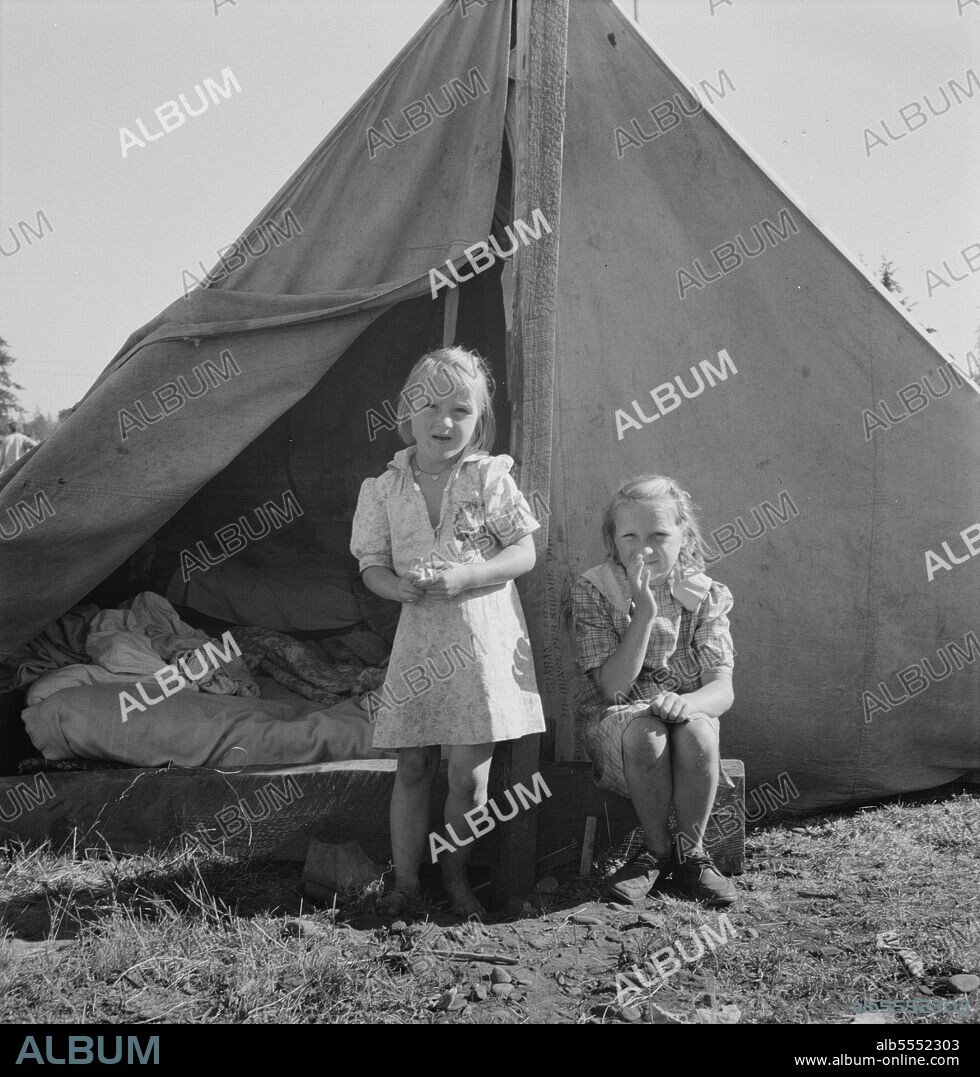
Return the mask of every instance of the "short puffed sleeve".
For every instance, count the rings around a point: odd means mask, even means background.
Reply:
[[[733,596],[725,585],[712,582],[707,596],[697,611],[692,646],[702,671],[731,674],[733,670],[734,650],[728,615],[733,605]]]
[[[531,511],[527,501],[509,473],[515,461],[506,454],[488,458],[485,466],[483,491],[486,525],[503,547],[511,545],[540,528],[540,524]]]
[[[571,589],[571,615],[575,632],[575,660],[582,673],[586,673],[601,666],[620,647],[621,637],[615,626],[612,607],[595,585],[583,576],[578,576]]]
[[[354,557],[358,559],[360,573],[373,566],[393,568],[391,534],[384,495],[377,478],[368,478],[362,483],[353,521],[350,549]]]

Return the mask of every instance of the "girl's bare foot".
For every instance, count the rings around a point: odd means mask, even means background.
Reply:
[[[382,896],[377,903],[377,911],[384,916],[396,917],[402,915],[409,910],[412,905],[419,900],[419,890],[407,891],[399,889],[395,889]]]
[[[443,884],[452,904],[453,911],[466,919],[472,916],[483,918],[486,914],[486,909],[476,897],[465,878],[444,871],[443,876]]]

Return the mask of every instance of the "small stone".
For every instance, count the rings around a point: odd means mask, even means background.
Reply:
[[[284,924],[283,929],[283,934],[293,937],[308,937],[321,935],[325,933],[325,928],[316,922],[312,920],[304,918],[295,918],[287,920]]]
[[[511,975],[512,981],[526,985],[530,985],[534,983],[534,973],[526,968],[522,967],[513,969]]]
[[[744,928],[747,937],[752,938],[759,938],[759,933],[756,929],[751,927]]]
[[[499,966],[494,966],[490,976],[492,984],[509,984],[513,981],[510,973]]]
[[[487,986],[482,983],[476,983],[471,987],[470,997],[472,1001],[486,1001],[489,996],[489,992]]]
[[[587,926],[600,926],[604,923],[599,917],[589,914],[585,914],[579,913],[574,915],[570,918],[572,923]]]
[[[495,966],[485,962],[476,962],[473,967],[475,972],[483,979],[489,979]]]
[[[509,983],[494,983],[491,989],[493,995],[500,998],[505,998],[509,997],[513,994],[515,989],[513,985]]]
[[[646,1022],[652,1024],[683,1024],[682,1020],[677,1016],[669,1012],[662,1009],[653,1003],[648,1003],[646,1010]]]
[[[944,983],[954,991],[959,993],[966,994],[976,990],[980,985],[980,979],[976,975],[968,974],[957,974],[947,978]]]
[[[573,997],[580,997],[583,993],[582,988],[575,986],[565,987],[565,992],[568,996]]]
[[[453,989],[443,993],[440,997],[435,1008],[442,1011],[456,1012],[464,1008],[467,1004],[466,1000],[457,989]]]
[[[638,1023],[642,1021],[643,1015],[639,1007],[632,1006],[628,1006],[623,1008],[620,1012],[621,1017],[628,1023]]]
[[[507,899],[505,905],[505,912],[508,917],[520,917],[526,915],[525,910],[527,906],[527,912],[531,911],[527,902],[520,896],[514,896]]]
[[[553,876],[546,876],[539,880],[535,885],[535,890],[540,893],[545,894],[553,894],[559,890],[559,881]]]
[[[740,1021],[741,1013],[737,1006],[731,1005],[726,1005],[716,1009],[696,1009],[695,1013],[700,1023],[711,1024],[734,1024]]]

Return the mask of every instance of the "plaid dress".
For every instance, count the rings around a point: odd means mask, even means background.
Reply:
[[[667,580],[653,588],[657,608],[643,665],[625,700],[614,706],[605,699],[594,677],[598,669],[617,650],[630,623],[631,594],[626,572],[617,562],[608,561],[578,577],[571,590],[572,617],[575,629],[576,661],[581,674],[573,702],[580,739],[593,762],[593,776],[598,785],[628,797],[622,757],[622,735],[633,719],[647,712],[649,701],[663,692],[690,693],[701,686],[704,673],[733,673],[734,650],[727,616],[734,602],[728,588],[702,575],[682,579],[677,568]],[[732,784],[723,776],[723,784]]]

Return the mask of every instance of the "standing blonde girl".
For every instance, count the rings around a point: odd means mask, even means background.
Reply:
[[[379,907],[388,915],[400,915],[419,894],[418,874],[428,837],[430,787],[439,765],[442,745],[448,746],[449,793],[444,813],[450,844],[461,848],[441,858],[443,882],[456,911],[465,916],[485,913],[469,886],[465,870],[472,839],[466,813],[485,804],[494,743],[544,731],[545,726],[529,652],[525,621],[513,580],[534,567],[533,531],[540,527],[510,475],[512,457],[488,455],[495,438],[491,376],[481,357],[458,346],[429,352],[416,363],[400,394],[398,431],[408,448],[397,453],[383,476],[364,480],[355,514],[351,547],[369,590],[403,605],[380,704],[376,706],[375,748],[398,748],[398,762],[390,812],[395,882]]]
[[[594,777],[600,786],[630,798],[644,830],[645,848],[610,880],[610,893],[615,899],[636,901],[646,897],[660,876],[671,871],[693,897],[715,906],[732,904],[737,896],[731,883],[720,873],[703,849],[703,836],[721,777],[718,720],[732,705],[733,646],[727,615],[733,603],[729,589],[703,575],[703,546],[690,495],[670,478],[647,474],[625,482],[615,493],[605,513],[602,530],[608,560],[578,577],[572,591],[572,613],[576,629],[576,658],[584,678],[576,702],[582,741],[592,760]],[[671,805],[677,816],[678,850],[674,855],[667,822]]]

